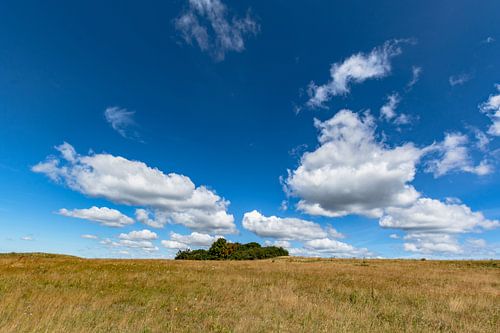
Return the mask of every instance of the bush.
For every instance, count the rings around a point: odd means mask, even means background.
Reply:
[[[203,249],[197,250],[192,250],[188,249],[183,251],[179,250],[175,258],[177,260],[247,260],[266,259],[281,256],[287,256],[289,255],[288,251],[281,247],[272,246],[264,247],[255,242],[244,244],[227,242],[224,238],[219,238],[213,243],[208,251]]]

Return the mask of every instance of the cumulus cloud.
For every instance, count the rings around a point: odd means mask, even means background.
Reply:
[[[449,79],[449,83],[453,88],[453,86],[462,85],[469,81],[471,79],[471,75],[466,73],[461,73],[463,74],[454,75],[450,76]]]
[[[86,239],[98,239],[99,237],[95,235],[91,234],[83,234],[82,233],[81,238]]]
[[[107,238],[100,241],[100,244],[110,247],[115,248],[122,249],[121,251],[127,251],[125,249],[142,251],[147,253],[156,252],[160,250],[151,240],[143,239],[124,239],[114,240]]]
[[[135,214],[136,220],[149,226],[155,228],[163,228],[168,222],[168,218],[166,214],[165,214],[160,211],[158,211],[154,214],[154,218],[150,218],[152,214],[148,211],[144,209],[136,209]]]
[[[349,94],[352,83],[360,83],[366,80],[380,78],[387,76],[391,71],[391,59],[402,52],[400,44],[409,41],[397,40],[386,41],[382,46],[374,48],[369,54],[358,53],[351,56],[343,61],[332,64],[330,70],[330,79],[326,84],[318,85],[314,82],[310,83],[308,89],[309,98],[307,105],[313,108],[322,107],[326,107],[325,103],[335,96]]]
[[[396,117],[396,113],[395,111],[397,107],[401,100],[399,96],[399,94],[395,93],[388,96],[387,97],[387,102],[381,107],[380,112],[381,116],[387,120],[390,120]]]
[[[458,171],[472,173],[480,176],[488,174],[492,172],[492,166],[485,160],[481,161],[478,165],[474,165],[469,152],[469,140],[466,135],[459,133],[446,133],[443,141],[434,145],[432,150],[439,155],[437,158],[432,159],[427,162],[427,167],[426,171],[433,173],[436,178],[452,172],[456,172]]]
[[[97,222],[102,225],[112,227],[123,227],[134,223],[133,219],[123,214],[119,211],[115,209],[111,209],[106,207],[98,207],[94,206],[87,209],[76,209],[70,210],[63,208],[58,211],[58,214],[65,216],[88,220],[92,221]]]
[[[476,141],[475,146],[481,151],[486,152],[487,150],[488,145],[490,142],[490,138],[482,131],[478,129],[473,129]]]
[[[470,246],[476,248],[485,248],[487,245],[486,241],[484,239],[480,239],[470,238],[466,240],[466,243]]]
[[[392,122],[397,125],[405,125],[411,123],[411,117],[406,114],[397,114],[396,110],[398,106],[401,101],[401,98],[398,93],[394,93],[387,96],[387,102],[381,107],[380,112],[381,117],[387,121]]]
[[[235,233],[236,229],[233,216],[227,213],[228,202],[204,186],[196,187],[189,177],[173,173],[166,174],[156,168],[151,168],[142,162],[129,160],[123,157],[104,154],[79,155],[73,149],[68,158],[63,152],[60,157],[49,157],[32,168],[33,172],[43,173],[56,182],[66,185],[71,189],[92,197],[104,198],[115,203],[150,208],[160,212],[168,222],[183,225],[196,231],[203,231],[213,233]],[[59,150],[70,151],[70,145],[66,143],[56,148]],[[139,217],[143,223],[144,212],[140,210]],[[158,227],[160,222],[156,221]]]
[[[308,214],[335,217],[355,214],[379,218],[380,227],[404,230],[404,249],[409,252],[428,253],[464,254],[464,247],[458,240],[458,235],[497,227],[499,222],[486,219],[480,212],[474,212],[460,201],[447,199],[446,202],[423,197],[411,184],[414,179],[418,164],[424,162],[426,167],[425,171],[433,173],[437,177],[453,172],[468,172],[482,175],[491,172],[491,167],[486,160],[476,165],[470,155],[469,149],[470,143],[468,137],[460,133],[447,133],[443,141],[421,148],[416,147],[411,143],[393,147],[376,138],[374,120],[368,112],[360,115],[348,110],[341,110],[330,119],[323,122],[315,120],[315,124],[320,132],[318,139],[320,144],[316,150],[304,153],[297,168],[288,172],[288,176],[284,183],[286,193],[290,196],[299,198],[297,208]],[[321,242],[317,239],[334,238],[330,237],[316,237],[305,243],[303,248],[294,250],[303,253],[321,252],[320,244],[331,244],[330,240]],[[483,137],[481,142],[477,144],[482,146],[486,144]],[[391,238],[397,239],[398,235],[394,233]]]
[[[265,246],[273,246],[285,248],[285,249],[292,248],[292,246],[290,242],[285,240],[273,240],[275,241],[266,240],[264,243]]]
[[[385,214],[379,221],[380,227],[387,228],[400,229],[406,232],[404,247],[406,251],[426,253],[442,252],[459,254],[463,251],[457,240],[456,235],[471,232],[478,232],[482,230],[488,230],[496,228],[500,225],[499,221],[486,219],[481,212],[474,212],[467,206],[463,204],[453,203],[444,203],[438,200],[427,198],[420,198],[412,205],[408,207],[390,207],[385,210]]]
[[[118,237],[119,239],[126,240],[153,240],[158,238],[157,234],[146,229],[144,229],[140,231],[132,231],[128,233],[121,233]]]
[[[308,241],[304,244],[304,249],[320,253],[323,253],[336,256],[357,257],[369,256],[372,254],[365,248],[356,248],[346,243],[331,239],[327,238],[321,239],[316,239]]]
[[[246,229],[263,238],[273,238],[274,240],[266,240],[265,245],[279,246],[288,249],[291,255],[298,256],[305,256],[326,257],[330,256],[343,257],[361,257],[370,256],[371,254],[366,248],[356,248],[346,243],[333,239],[334,238],[344,238],[345,236],[329,225],[324,228],[320,225],[316,223],[296,218],[283,218],[275,216],[271,216],[267,217],[255,210],[244,214],[242,225]],[[301,247],[293,247],[291,241],[303,242]]]
[[[246,229],[261,237],[265,237],[274,238],[282,240],[307,240],[326,237],[327,233],[319,224],[312,222],[296,218],[282,218],[275,216],[267,217],[255,210],[244,214],[242,225]]]
[[[386,213],[380,220],[380,225],[385,228],[395,228],[407,231],[424,232],[457,233],[461,233],[474,231],[479,228],[486,229],[492,229],[498,226],[499,222],[486,219],[481,212],[473,212],[470,208],[463,204],[444,203],[438,200],[426,198],[420,198],[411,207],[390,207],[386,209]]]
[[[455,236],[447,234],[421,233],[411,233],[404,237],[405,241],[403,245],[405,251],[424,254],[433,254],[437,253],[442,254],[461,254],[463,251]]]
[[[292,248],[288,248],[290,255],[297,256],[328,257],[371,257],[374,255],[365,248],[357,248],[349,244],[328,238],[323,238],[321,239],[316,239],[305,242],[302,247]]]
[[[188,235],[182,235],[177,233],[171,232],[169,240],[164,240],[161,242],[163,246],[169,249],[183,249],[197,247],[208,247],[221,236],[213,236],[206,234],[195,232]]]
[[[329,237],[332,238],[345,238],[345,235],[339,232],[334,228],[330,225],[329,224],[326,228],[326,231]]]
[[[376,140],[374,131],[375,127],[373,118],[366,113],[363,117],[349,110],[341,110],[329,120],[322,122],[315,119],[315,125],[320,131],[319,139],[320,145],[315,151],[303,154],[298,169],[290,171],[285,183],[289,195],[300,198],[297,208],[309,214],[336,217],[357,214],[373,217],[381,217],[384,207],[395,206],[406,206],[412,203],[419,197],[419,193],[409,183],[415,178],[416,164],[427,150],[417,148],[411,143],[391,148]]]
[[[24,236],[20,238],[21,240],[26,241],[34,241],[34,238],[31,236]]]
[[[127,138],[138,138],[138,133],[130,129],[135,125],[134,117],[135,111],[128,111],[127,109],[114,106],[106,108],[104,115],[106,120],[116,132],[118,132],[122,137]]]
[[[488,134],[495,136],[500,136],[500,93],[496,94],[493,94],[489,96],[488,100],[480,105],[480,110],[485,114],[491,119],[492,123],[488,130]],[[496,87],[499,93],[500,91],[500,84],[497,84]]]
[[[180,16],[175,19],[175,27],[180,33],[183,39],[189,44],[196,43],[201,50],[209,53],[215,60],[219,61],[224,60],[226,53],[230,51],[240,52],[245,49],[245,37],[248,35],[256,35],[259,31],[259,26],[248,10],[245,17],[239,18],[230,14],[225,4],[218,0],[188,0],[189,4],[187,9]]]

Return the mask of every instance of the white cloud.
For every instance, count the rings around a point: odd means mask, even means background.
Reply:
[[[495,38],[494,38],[490,36],[489,36],[484,40],[481,42],[484,44],[489,44],[495,42]]]
[[[290,242],[285,240],[278,240],[272,241],[266,240],[264,243],[265,246],[272,246],[281,247],[287,249],[292,248],[292,246]]]
[[[83,234],[82,233],[81,238],[86,239],[98,239],[98,236],[91,234]]]
[[[154,214],[154,218],[151,218],[151,213],[144,209],[136,209],[135,214],[136,220],[149,226],[155,228],[163,228],[168,222],[168,216],[160,211],[158,211]]]
[[[462,85],[469,81],[471,79],[471,75],[466,73],[461,73],[463,74],[454,75],[450,76],[449,79],[449,83],[452,87],[458,85]]]
[[[391,207],[387,208],[385,214],[380,220],[380,225],[385,228],[395,228],[407,231],[422,232],[459,233],[472,232],[479,228],[488,229],[493,229],[499,225],[499,221],[491,221],[485,218],[481,212],[472,212],[470,208],[463,204],[450,204],[444,203],[438,200],[426,198],[421,198],[412,205],[408,207]]]
[[[151,168],[142,162],[129,160],[122,157],[105,154],[95,154],[84,156],[74,153],[69,160],[63,153],[62,158],[50,157],[45,161],[33,166],[32,171],[45,174],[53,180],[91,197],[105,198],[115,203],[152,208],[158,212],[157,216],[163,214],[165,219],[172,223],[181,224],[196,231],[200,231],[223,234],[236,232],[233,216],[227,213],[228,202],[204,186],[196,187],[189,177],[173,173],[166,174],[156,168]],[[142,223],[146,221],[144,211],[139,211],[138,215]],[[160,220],[148,225],[163,225]],[[65,143],[65,149],[72,146]]]
[[[495,136],[500,136],[500,94],[498,94],[489,96],[488,100],[480,105],[480,110],[484,113],[490,118],[493,123],[488,130],[488,134]],[[495,86],[500,93],[500,85],[499,83]]]
[[[365,248],[357,248],[343,242],[327,238],[321,238],[307,241],[303,245],[303,247],[295,248],[287,248],[291,256],[301,256],[324,257],[372,257],[372,253]]]
[[[127,109],[114,106],[106,108],[104,113],[106,121],[110,124],[113,129],[119,133],[122,137],[129,138],[137,138],[138,134],[134,132],[130,131],[130,127],[136,125],[133,117],[135,113],[134,111],[128,111]]]
[[[141,231],[132,231],[128,233],[121,233],[118,237],[119,239],[126,240],[153,240],[158,238],[157,234],[146,229],[145,229]]]
[[[406,87],[406,91],[408,91],[412,89],[414,85],[418,82],[422,73],[422,69],[421,67],[413,66],[412,69],[412,78],[408,83]]]
[[[345,235],[339,232],[334,228],[330,225],[329,224],[326,228],[326,231],[329,237],[332,238],[345,238]]]
[[[469,140],[467,136],[460,133],[447,133],[443,141],[433,146],[433,151],[439,154],[439,158],[432,159],[427,162],[427,172],[432,172],[436,178],[452,172],[457,171],[472,173],[480,176],[488,174],[492,172],[492,166],[485,160],[481,161],[478,165],[474,165],[470,155],[468,146]]]
[[[464,250],[456,235],[497,227],[500,222],[487,220],[480,212],[473,212],[459,201],[447,199],[446,203],[422,197],[411,184],[414,179],[418,163],[425,157],[430,155],[431,160],[426,161],[427,170],[439,176],[455,171],[485,174],[491,171],[491,167],[486,160],[475,166],[469,153],[468,137],[459,133],[447,134],[442,142],[418,149],[411,142],[394,148],[376,139],[374,120],[367,112],[362,116],[347,110],[341,110],[332,118],[323,122],[316,120],[315,125],[320,130],[319,139],[320,146],[314,151],[304,153],[297,169],[288,172],[288,178],[284,181],[285,191],[288,195],[299,198],[297,208],[309,214],[335,217],[354,214],[380,218],[380,227],[405,230],[404,247],[405,251],[424,253],[463,254]],[[320,244],[330,244],[329,240],[321,242],[317,240],[309,244],[305,243],[303,249],[293,249],[294,253],[318,253],[321,249]],[[394,233],[391,238],[397,239],[398,235]]]
[[[189,248],[189,247],[187,244],[175,241],[169,240],[162,240],[161,243],[165,248],[170,249],[177,249],[181,250]]]
[[[373,118],[366,113],[363,118],[349,110],[341,110],[332,118],[323,122],[315,120],[315,126],[320,130],[319,141],[321,146],[312,152],[307,152],[302,156],[300,165],[295,171],[290,171],[285,185],[289,194],[300,198],[297,208],[309,214],[335,217],[353,214],[359,214],[371,217],[381,217],[384,207],[395,206],[405,206],[411,204],[419,197],[419,193],[409,183],[415,178],[416,164],[426,150],[417,148],[410,143],[392,148],[388,147],[375,139]]]
[[[412,233],[404,237],[405,241],[406,241],[403,245],[405,251],[426,254],[433,254],[437,253],[444,254],[458,254],[463,253],[463,249],[458,242],[455,236],[447,234],[421,233]]]
[[[185,41],[189,44],[196,42],[201,50],[207,52],[213,56],[215,60],[220,61],[224,59],[226,53],[230,51],[240,52],[245,49],[245,43],[244,39],[246,35],[253,35],[257,34],[259,30],[259,26],[248,11],[244,18],[239,18],[235,16],[228,18],[228,11],[226,5],[219,0],[188,0],[189,4],[188,9],[175,19],[175,26]]]
[[[495,220],[488,220],[479,212],[474,212],[467,206],[463,204],[448,203],[444,203],[438,200],[426,198],[421,198],[410,207],[390,207],[385,210],[385,215],[379,220],[380,227],[387,228],[400,229],[406,232],[404,247],[406,251],[426,253],[432,253],[436,252],[447,253],[462,253],[462,249],[456,238],[456,235],[471,232],[477,232],[496,228],[500,226],[499,222]]]
[[[159,248],[153,244],[152,240],[136,239],[120,239],[117,241],[111,240],[113,239],[106,238],[99,243],[109,247],[120,248],[124,249],[124,248],[133,250],[137,250],[149,253],[159,251]]]
[[[242,225],[246,229],[261,237],[268,237],[283,240],[306,240],[326,237],[327,233],[319,224],[312,222],[296,218],[282,218],[275,216],[266,217],[259,212],[255,210],[244,214]]]
[[[213,242],[217,240],[220,236],[212,236],[208,234],[198,233],[199,232],[194,232],[189,235],[183,235],[172,232],[170,234],[170,240],[163,240],[162,243],[163,246],[170,249],[181,249],[197,247],[209,247]]]
[[[487,245],[486,241],[483,239],[478,239],[470,238],[466,240],[466,241],[468,245],[474,248],[485,248]]]
[[[485,152],[487,151],[487,147],[490,142],[490,140],[488,136],[485,133],[478,129],[474,129],[474,132],[476,140],[476,147],[481,151]]]
[[[380,110],[381,116],[387,120],[391,120],[396,117],[396,113],[395,111],[397,107],[401,100],[398,93],[394,93],[388,96],[387,95],[387,100],[386,104],[383,105]]]
[[[98,207],[94,206],[87,209],[77,209],[69,210],[64,208],[59,210],[58,214],[65,216],[88,220],[97,222],[102,225],[112,227],[123,227],[134,223],[133,219],[123,214],[119,210],[112,209],[105,207]]]
[[[401,98],[398,93],[394,93],[387,96],[387,102],[381,107],[380,112],[381,117],[387,121],[390,121],[397,125],[405,125],[411,123],[411,117],[406,114],[397,114],[396,109],[401,101]]]
[[[400,40],[392,40],[379,47],[374,48],[369,54],[358,53],[351,56],[342,62],[331,64],[330,73],[331,78],[329,82],[323,85],[318,85],[311,81],[308,89],[309,97],[307,105],[314,108],[319,107],[326,107],[325,103],[335,96],[349,94],[351,83],[360,83],[366,80],[385,77],[391,72],[391,59],[402,52],[400,46],[401,42],[408,42]]]
[[[24,236],[20,238],[21,240],[26,241],[34,241],[34,238],[31,236]]]
[[[388,236],[392,239],[399,239],[400,238],[399,235],[395,234],[391,234]]]
[[[170,239],[176,241],[193,246],[203,246],[207,247],[217,240],[221,236],[212,236],[208,234],[198,233],[199,232],[194,232],[189,235],[183,235],[172,232],[170,234]]]

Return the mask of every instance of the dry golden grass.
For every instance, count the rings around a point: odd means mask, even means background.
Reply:
[[[39,255],[0,255],[0,332],[198,332],[202,331],[233,332],[499,332],[500,300],[500,261],[474,261],[327,260],[282,258],[268,261],[224,262],[207,262],[152,260],[88,260],[70,257]]]

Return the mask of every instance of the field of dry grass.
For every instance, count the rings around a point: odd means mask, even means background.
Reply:
[[[500,261],[467,261],[327,260],[282,258],[266,261],[220,262],[171,261],[161,260],[89,260],[70,257],[42,255],[0,255],[0,332],[9,332],[275,332],[498,332],[500,313]]]

